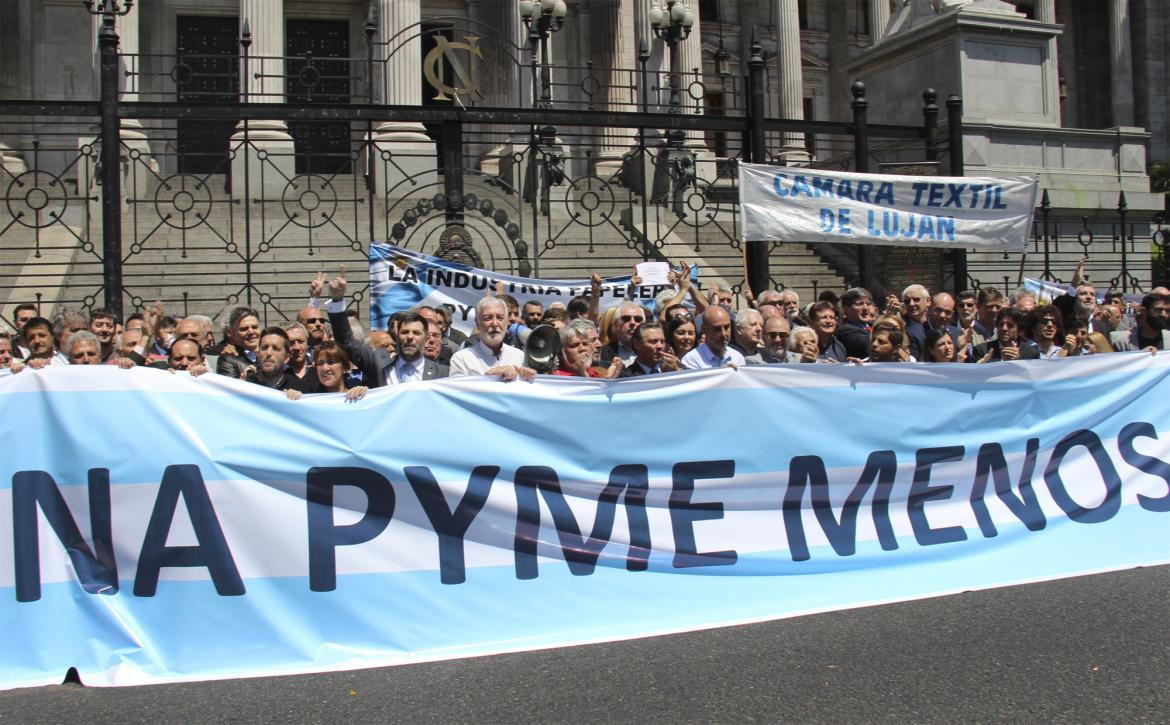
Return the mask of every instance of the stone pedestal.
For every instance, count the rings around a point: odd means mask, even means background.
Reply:
[[[1049,127],[1059,127],[1059,84],[1051,40],[1062,33],[1059,25],[1031,20],[1001,0],[949,0],[938,13],[927,4],[913,3],[900,7],[890,22],[890,35],[848,64],[846,70],[852,78],[866,83],[870,123],[922,124],[922,91],[927,88],[937,89],[940,100],[957,93],[964,100],[964,121]]]

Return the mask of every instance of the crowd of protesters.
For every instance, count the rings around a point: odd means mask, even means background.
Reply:
[[[1079,270],[1066,294],[1038,303],[1034,294],[1021,288],[1009,297],[991,287],[954,295],[915,284],[879,300],[863,288],[822,292],[817,300],[804,306],[795,290],[767,291],[734,310],[731,291],[716,288],[700,293],[684,264],[671,274],[672,285],[647,306],[631,297],[601,312],[601,277],[593,276],[591,293],[545,308],[537,300],[520,304],[501,289],[490,292],[475,305],[475,331],[468,337],[452,326],[452,307],[423,305],[391,316],[388,329],[364,332],[345,302],[347,283],[344,272],[331,279],[321,272],[309,284],[309,303],[288,323],[265,327],[258,312],[244,305],[230,310],[219,332],[208,316],[167,316],[158,302],[122,321],[106,310],[61,309],[46,320],[31,303],[15,306],[12,318],[18,332],[0,329],[0,377],[55,365],[143,366],[198,375],[214,372],[285,392],[293,400],[306,393],[341,392],[356,401],[370,388],[460,375],[490,375],[506,380],[531,379],[538,373],[593,378],[620,378],[725,366],[836,363],[991,363],[1143,350],[1170,350],[1170,290],[1160,287],[1132,302],[1115,292],[1101,298]],[[545,326],[544,341],[555,335],[557,353],[543,357],[526,347],[533,330]]]

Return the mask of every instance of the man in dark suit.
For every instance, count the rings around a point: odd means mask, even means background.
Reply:
[[[677,365],[672,367],[669,363],[664,361],[664,354],[667,349],[664,330],[658,322],[647,322],[641,324],[633,330],[630,338],[636,354],[630,364],[625,366],[618,377],[623,378],[659,373],[678,369]]]
[[[906,326],[907,341],[910,355],[920,361],[924,359],[925,334],[927,330],[926,326],[930,310],[931,298],[928,290],[922,285],[912,284],[903,291],[902,299],[904,306],[903,319]]]
[[[371,348],[353,336],[345,311],[344,297],[346,284],[344,277],[339,276],[329,282],[331,300],[327,306],[334,339],[349,355],[354,364],[360,369],[368,387],[378,387],[420,380],[427,380],[449,376],[449,368],[426,358],[423,353],[428,325],[428,321],[418,313],[409,313],[402,317],[398,332],[395,356],[382,348]]]
[[[968,359],[969,362],[981,363],[998,361],[1027,360],[1040,359],[1040,352],[1035,346],[1022,344],[1021,329],[1024,324],[1024,314],[1011,307],[1001,310],[996,321],[995,338],[979,345],[975,345],[973,357]]]
[[[872,297],[869,291],[863,288],[856,287],[848,290],[841,296],[841,308],[844,321],[839,326],[835,334],[838,340],[844,345],[847,356],[862,359],[867,358],[869,353],[870,325],[865,319],[867,309],[872,303]]]

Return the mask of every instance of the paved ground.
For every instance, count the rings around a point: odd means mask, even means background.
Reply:
[[[104,690],[71,685],[0,692],[0,721],[13,722],[450,721],[548,722],[553,721],[984,721],[1170,721],[1170,567],[1157,567],[668,637],[423,665],[321,675]]]

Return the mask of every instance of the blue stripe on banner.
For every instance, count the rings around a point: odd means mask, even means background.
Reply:
[[[465,584],[453,587],[439,585],[433,572],[343,576],[335,592],[313,593],[303,577],[249,579],[247,597],[218,597],[207,582],[164,582],[153,599],[137,599],[124,592],[111,597],[79,594],[73,584],[49,585],[37,607],[14,607],[11,588],[0,590],[6,645],[0,672],[0,682],[9,687],[57,682],[67,667],[77,666],[86,684],[111,684],[105,671],[121,666],[135,682],[223,678],[387,665],[628,638],[769,619],[1170,561],[1165,520],[1128,506],[1107,526],[1086,526],[1066,521],[1038,537],[1020,527],[1011,528],[973,552],[960,544],[944,545],[903,558],[892,567],[886,554],[836,559],[814,551],[814,559],[832,563],[815,570],[793,566],[785,552],[764,552],[745,557],[735,572],[722,568],[660,574],[599,567],[591,577],[573,577],[560,561],[542,561],[539,578],[518,583],[510,566],[476,569]],[[801,576],[774,576],[775,572],[796,569]],[[902,540],[903,548],[915,550],[914,541]]]
[[[635,399],[617,400],[627,383],[601,384],[570,399],[534,395],[531,386],[476,397],[442,384],[395,392],[391,399],[372,399],[353,405],[320,405],[276,399],[262,425],[246,425],[257,406],[253,397],[149,392],[131,396],[115,392],[30,393],[29,405],[39,401],[53,426],[52,441],[88,441],[94,446],[40,445],[48,432],[16,416],[0,420],[0,435],[12,448],[4,470],[47,470],[61,475],[60,482],[84,483],[86,469],[94,464],[94,449],[120,452],[101,463],[111,469],[111,483],[155,481],[168,464],[200,461],[208,480],[256,477],[262,471],[301,476],[311,466],[352,465],[357,458],[379,460],[392,471],[405,465],[428,464],[439,478],[463,480],[475,465],[525,465],[539,463],[555,449],[560,474],[582,480],[603,480],[616,464],[665,460],[645,452],[675,448],[699,461],[717,453],[706,433],[735,437],[736,474],[765,473],[786,470],[790,456],[819,455],[830,469],[862,465],[869,451],[925,448],[996,441],[1021,450],[1024,439],[1036,437],[1046,449],[1075,428],[1090,428],[1103,439],[1114,439],[1122,427],[1136,421],[1162,422],[1170,381],[1161,370],[1097,375],[1090,390],[1110,390],[1108,398],[1086,393],[1084,378],[1048,381],[1042,394],[1032,384],[860,385],[849,388],[801,387],[695,390],[679,396],[662,387],[651,405]],[[772,410],[781,422],[820,420],[828,407],[844,411],[831,427],[754,425],[748,411],[760,417]],[[202,425],[181,436],[148,435],[181,421],[240,421],[248,434],[233,426]],[[93,411],[115,408],[136,425],[94,428]],[[483,426],[476,436],[463,436],[452,446],[452,421],[473,420]],[[702,437],[664,425],[664,421],[700,421]],[[588,428],[589,446],[581,445],[582,426],[589,418],[604,421]],[[866,446],[841,445],[838,434],[865,439]],[[977,404],[978,419],[955,414]],[[0,490],[12,486],[10,476],[0,477]],[[215,451],[215,460],[204,463],[207,451]],[[620,409],[620,425],[608,417]],[[351,446],[337,447],[337,439],[351,441]],[[320,445],[306,448],[305,437]],[[578,412],[566,417],[566,404]]]

